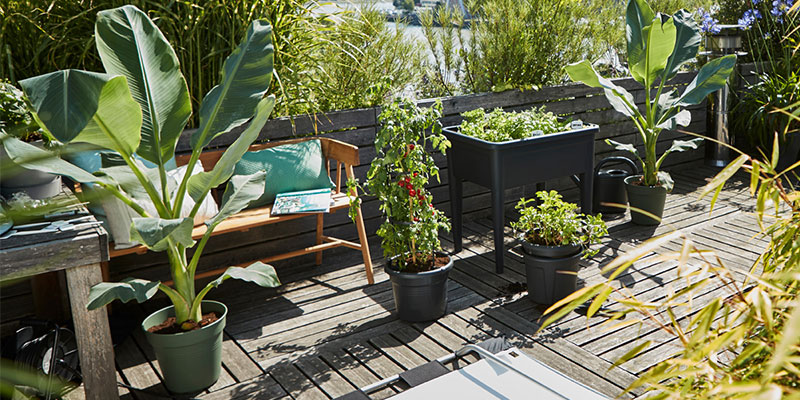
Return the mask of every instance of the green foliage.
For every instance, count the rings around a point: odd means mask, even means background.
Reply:
[[[154,251],[167,251],[174,288],[157,281],[127,280],[117,284],[103,283],[92,288],[88,305],[90,309],[100,308],[115,299],[145,301],[161,289],[174,304],[178,323],[200,320],[200,304],[205,295],[225,279],[236,278],[271,288],[279,283],[272,267],[257,262],[246,268],[232,267],[219,279],[210,283],[197,294],[194,287],[194,276],[202,252],[215,227],[225,218],[239,211],[263,192],[263,171],[232,182],[217,217],[208,223],[208,228],[198,244],[192,238],[192,222],[202,202],[198,200],[189,215],[181,215],[183,201],[188,192],[194,199],[204,199],[212,188],[231,178],[234,165],[262,129],[275,103],[274,96],[265,97],[273,72],[272,28],[265,20],[251,23],[241,43],[222,65],[221,81],[204,97],[199,111],[200,127],[192,138],[192,152],[188,165],[195,165],[204,146],[214,138],[250,121],[249,125],[224,153],[212,171],[190,178],[192,168],[188,168],[172,198],[169,194],[165,163],[174,157],[176,140],[183,130],[190,112],[185,80],[178,68],[176,57],[165,37],[145,14],[132,5],[99,12],[95,37],[102,62],[115,75],[77,70],[56,71],[20,81],[30,103],[33,117],[45,131],[63,143],[85,143],[117,151],[126,165],[104,168],[92,175],[61,159],[48,156],[44,151],[1,133],[0,137],[11,160],[23,166],[69,177],[77,182],[96,184],[134,210],[140,217],[132,219],[131,236]],[[140,204],[146,200],[154,205],[157,215],[150,215]],[[146,158],[155,163],[157,168],[146,168],[136,157]],[[187,256],[187,248],[196,246],[191,260]]]
[[[465,112],[461,114],[464,119],[459,128],[460,133],[487,141],[494,142],[501,142],[532,137],[537,130],[543,135],[569,130],[569,123],[559,122],[558,117],[549,112],[545,112],[543,106],[538,109],[534,108],[519,112],[505,112],[499,108],[487,113],[481,108]]]
[[[336,110],[377,106],[407,88],[416,85],[422,73],[422,53],[416,42],[407,38],[402,23],[391,29],[386,23],[386,18],[375,7],[365,6],[357,10],[343,15],[341,20],[331,27],[325,46],[320,50],[323,56],[320,67],[319,85],[312,97],[321,110]]]
[[[663,186],[671,191],[672,181],[668,173],[659,170],[667,154],[696,148],[702,139],[673,142],[672,146],[659,157],[656,153],[658,137],[663,129],[674,129],[678,126],[688,126],[692,115],[681,107],[698,104],[709,94],[723,87],[732,71],[736,61],[736,55],[730,55],[715,59],[702,67],[683,93],[678,93],[675,89],[664,91],[667,81],[676,75],[681,66],[695,59],[700,43],[700,29],[689,13],[684,10],[678,11],[672,16],[655,14],[644,0],[629,0],[626,13],[628,62],[632,77],[644,87],[646,93],[652,93],[652,89],[657,89],[654,97],[646,96],[644,113],[636,106],[633,96],[625,89],[600,76],[587,60],[569,65],[565,68],[572,80],[582,82],[589,86],[603,89],[606,97],[614,109],[632,119],[644,143],[645,157],[641,158],[635,147],[607,140],[608,144],[619,150],[631,151],[642,164],[643,176],[640,183],[647,186]]]
[[[675,232],[652,239],[608,264],[602,273],[610,274],[607,281],[585,287],[552,307],[547,312],[555,311],[543,326],[547,326],[581,304],[587,295],[606,293],[594,300],[587,318],[606,300],[617,303],[618,307],[609,316],[611,321],[626,320],[610,328],[626,326],[641,327],[654,326],[661,330],[662,342],[674,338],[679,347],[673,357],[657,364],[639,376],[625,392],[642,387],[650,398],[673,399],[762,399],[797,398],[800,394],[800,304],[798,300],[800,276],[800,193],[787,178],[792,168],[800,168],[800,161],[785,171],[776,171],[777,157],[776,151],[772,157],[762,160],[754,159],[743,153],[716,176],[703,190],[701,196],[713,193],[712,208],[723,185],[738,171],[744,169],[750,176],[750,190],[756,201],[756,216],[761,228],[760,236],[769,239],[767,247],[746,275],[725,265],[722,259],[709,251],[699,249],[686,234]],[[616,278],[654,250],[676,240],[682,243],[680,251],[661,255],[661,262],[675,262],[679,281],[687,282],[657,300],[639,298],[620,288]],[[639,343],[614,363],[624,368],[629,360],[661,344],[646,341]],[[711,301],[698,298],[713,288],[715,292]]]
[[[784,109],[800,101],[800,73],[793,71],[787,79],[779,74],[768,73],[760,74],[756,82],[752,85],[742,94],[733,110],[732,127],[733,131],[747,139],[750,145],[758,147],[766,154],[771,154],[774,135],[778,133],[781,145],[786,145],[787,134],[800,132],[800,122],[785,114],[775,111],[780,109]]]
[[[460,12],[446,9],[435,15],[431,12],[423,13],[420,18],[428,47],[434,58],[428,77],[431,87],[422,89],[424,93],[452,95],[463,92],[501,91],[513,88],[528,89],[561,82],[563,75],[561,66],[585,57],[594,60],[607,51],[610,45],[620,40],[620,33],[607,27],[618,22],[609,17],[609,10],[615,10],[615,6],[606,2],[589,2],[566,0],[486,0],[467,4],[469,12],[472,16],[469,33],[464,33],[465,21]],[[436,23],[444,29],[433,30]]]
[[[432,177],[439,179],[438,168],[430,151],[444,152],[451,145],[441,132],[440,118],[442,105],[438,102],[429,108],[422,109],[416,106],[412,100],[398,99],[383,107],[379,119],[380,129],[376,136],[375,147],[377,153],[370,166],[365,185],[367,194],[376,196],[385,218],[377,233],[381,238],[385,258],[397,256],[396,262],[399,269],[403,270],[412,265],[419,267],[421,263],[430,260],[432,265],[434,251],[441,249],[438,233],[440,229],[450,230],[449,222],[442,212],[433,206],[433,197],[426,187]]]
[[[541,202],[537,205],[531,205],[538,200],[522,198],[517,204],[516,208],[520,214],[519,220],[512,222],[511,226],[523,235],[524,239],[531,243],[546,246],[575,245],[582,245],[588,249],[583,253],[585,258],[596,254],[597,250],[588,250],[589,245],[598,243],[608,232],[607,228],[602,219],[602,215],[585,215],[576,212],[577,205],[562,200],[562,196],[555,191],[540,191],[535,194]]]
[[[44,139],[49,142],[50,138],[43,136],[38,124],[34,121],[24,99],[23,92],[10,83],[5,81],[0,81],[0,131],[4,132],[10,135],[26,142],[32,142],[40,139]]]
[[[165,2],[153,0],[68,0],[55,2],[35,0],[7,2],[0,6],[0,39],[1,47],[0,76],[11,78],[11,82],[61,69],[74,68],[88,70],[102,70],[101,59],[95,51],[94,22],[99,11],[130,3],[143,10],[165,35],[175,52],[181,71],[187,82],[192,109],[198,110],[203,97],[219,80],[219,73],[226,58],[244,38],[244,32],[251,19],[266,19],[272,27],[275,79],[271,83],[269,92],[277,97],[276,114],[283,115],[307,114],[339,108],[362,107],[378,104],[389,92],[402,90],[420,76],[421,57],[417,53],[414,42],[386,27],[384,18],[374,11],[326,13],[315,0],[259,0],[252,2],[230,2],[219,0],[206,0],[195,2]],[[199,120],[197,114],[190,119],[189,127],[198,127]],[[353,70],[353,76],[346,75],[349,69]]]

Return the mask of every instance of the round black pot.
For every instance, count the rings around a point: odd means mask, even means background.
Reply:
[[[391,258],[385,270],[389,276],[391,281],[397,314],[399,319],[410,322],[417,322],[434,320],[444,315],[447,304],[447,280],[449,272],[453,266],[453,261],[450,256],[448,264],[435,270],[418,273],[401,272],[397,270]]]
[[[552,246],[542,246],[523,241],[524,258],[529,298],[535,303],[548,305],[552,304],[574,292],[577,288],[577,272],[579,267],[578,263],[582,254],[582,247],[578,245]]]
[[[660,220],[663,215],[667,192],[665,188],[660,186],[644,186],[631,183],[641,178],[641,175],[634,175],[625,179],[625,185],[631,210],[631,216],[633,224],[650,226],[659,225],[661,221]],[[658,217],[660,219],[655,219],[634,209],[644,210]]]

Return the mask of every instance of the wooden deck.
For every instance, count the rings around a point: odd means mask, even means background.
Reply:
[[[503,335],[527,354],[614,398],[643,371],[674,353],[677,348],[660,330],[629,327],[610,332],[596,327],[605,320],[599,316],[589,321],[574,313],[537,336],[542,308],[533,304],[524,293],[508,294],[508,284],[525,281],[523,261],[513,248],[506,251],[505,274],[494,274],[491,221],[481,214],[464,219],[464,250],[455,256],[455,266],[450,275],[448,314],[434,323],[408,324],[394,318],[391,287],[383,270],[377,238],[371,238],[376,284],[367,287],[359,252],[343,250],[326,253],[321,267],[296,264],[278,268],[284,285],[275,291],[237,282],[227,283],[209,296],[226,303],[230,310],[225,334],[222,378],[200,398],[321,399],[336,397],[457,350],[465,344]],[[686,232],[699,246],[714,249],[729,266],[745,272],[758,256],[767,241],[753,236],[757,231],[754,217],[748,213],[753,204],[744,181],[731,182],[721,194],[719,203],[709,215],[709,198],[698,200],[699,188],[715,173],[714,169],[700,167],[673,173],[677,185],[668,197],[665,222],[655,230],[631,225],[628,218],[609,221],[611,237],[603,243],[602,251],[592,260],[582,261],[579,282],[593,282],[603,279],[599,267],[646,238],[678,228]],[[135,332],[115,348],[119,380],[147,392],[119,389],[123,398],[150,399],[166,395],[153,354],[142,335]],[[665,286],[681,287],[673,263],[649,261],[654,253],[617,280],[643,299],[658,299],[666,294]],[[645,339],[660,343],[656,348],[609,371],[613,361]],[[148,303],[146,310],[138,306],[116,307],[116,317],[132,314],[138,318],[165,302]],[[695,309],[719,295],[720,290],[711,288],[695,300]],[[390,387],[372,397],[387,398],[404,388]],[[507,227],[507,247],[515,246]],[[677,242],[658,252],[679,249]],[[453,248],[448,236],[442,241],[446,248]],[[510,220],[515,217],[513,210],[507,211]]]

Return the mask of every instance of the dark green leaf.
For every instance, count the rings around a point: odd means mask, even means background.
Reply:
[[[209,283],[209,286],[218,287],[221,283],[230,278],[241,280],[254,283],[262,287],[269,288],[280,286],[280,282],[274,268],[270,265],[265,264],[261,262],[256,262],[245,268],[237,267],[230,267],[220,276],[215,280]]]
[[[692,81],[687,87],[681,97],[678,105],[683,106],[696,105],[703,101],[709,94],[718,90],[727,84],[727,80],[733,70],[736,63],[736,55],[729,55],[713,60],[703,66]]]
[[[229,217],[247,207],[251,201],[256,200],[264,194],[265,179],[266,175],[265,171],[260,171],[250,175],[234,176],[229,182],[223,196],[223,203],[218,214],[211,220],[207,222],[210,230]]]
[[[139,279],[127,278],[119,282],[115,283],[103,282],[93,286],[90,290],[89,297],[89,301],[87,305],[87,309],[92,310],[102,307],[117,299],[125,303],[131,300],[135,300],[140,303],[144,302],[156,294],[160,282],[156,282]]]
[[[57,157],[52,153],[28,143],[23,142],[4,133],[0,132],[0,139],[3,147],[0,151],[5,151],[14,163],[30,169],[38,170],[54,174],[66,176],[77,182],[85,183],[102,181],[102,179],[93,175],[74,165]]]
[[[674,23],[676,27],[676,39],[674,48],[665,68],[666,80],[672,79],[679,71],[681,66],[686,63],[695,60],[701,41],[700,30],[691,13],[685,10],[679,10],[673,16]]]
[[[131,230],[131,239],[144,244],[152,251],[164,251],[169,245],[169,241],[188,247],[193,246],[194,242],[192,236],[193,221],[191,218],[175,219],[147,218],[133,218]]]
[[[204,147],[216,136],[226,133],[243,124],[252,117],[252,113],[269,87],[273,70],[272,26],[267,22],[259,20],[252,22],[243,41],[224,62],[220,84],[211,89],[202,102],[200,108],[200,124],[198,130],[192,135],[191,144],[193,148]]]
[[[644,34],[644,29],[652,24],[655,15],[645,0],[629,0],[627,5],[626,14],[626,35],[628,55],[628,62],[629,66],[638,65],[645,62],[646,54],[646,47],[647,43]],[[631,72],[634,79],[643,84],[645,76],[639,74],[634,72],[634,68],[631,68]]]
[[[137,153],[141,157],[156,164],[163,163],[172,158],[177,141],[191,113],[191,108],[186,81],[180,71],[178,59],[174,51],[162,33],[143,12],[134,6],[128,5],[117,8],[98,12],[95,28],[96,45],[106,72],[110,74],[124,76],[135,101],[139,104],[142,113],[141,140]]]

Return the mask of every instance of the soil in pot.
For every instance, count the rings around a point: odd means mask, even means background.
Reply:
[[[664,187],[658,186],[645,186],[637,183],[642,179],[641,175],[631,176],[625,179],[625,186],[627,191],[630,207],[646,211],[658,217],[658,220],[631,208],[631,218],[633,223],[639,225],[651,226],[660,224],[665,205],[667,191]]]
[[[408,263],[403,271],[403,272],[414,273],[418,273],[430,271],[447,265],[450,261],[450,257],[443,255],[438,255],[423,257],[418,254],[416,258],[417,263]]]
[[[435,264],[433,270],[428,263],[429,270],[422,272],[411,272],[407,269],[399,272],[390,260],[385,270],[389,276],[392,286],[396,310],[399,319],[411,322],[417,322],[434,320],[442,316],[446,312],[447,300],[447,280],[449,272],[453,265],[452,258],[442,254],[437,254],[434,260]],[[442,261],[445,265],[439,265]]]
[[[215,312],[211,312],[202,315],[202,319],[198,322],[192,321],[188,321],[181,325],[176,323],[176,317],[169,317],[163,322],[147,329],[148,332],[156,334],[172,334],[201,329],[203,327],[209,325],[217,320],[221,317],[221,314]]]

